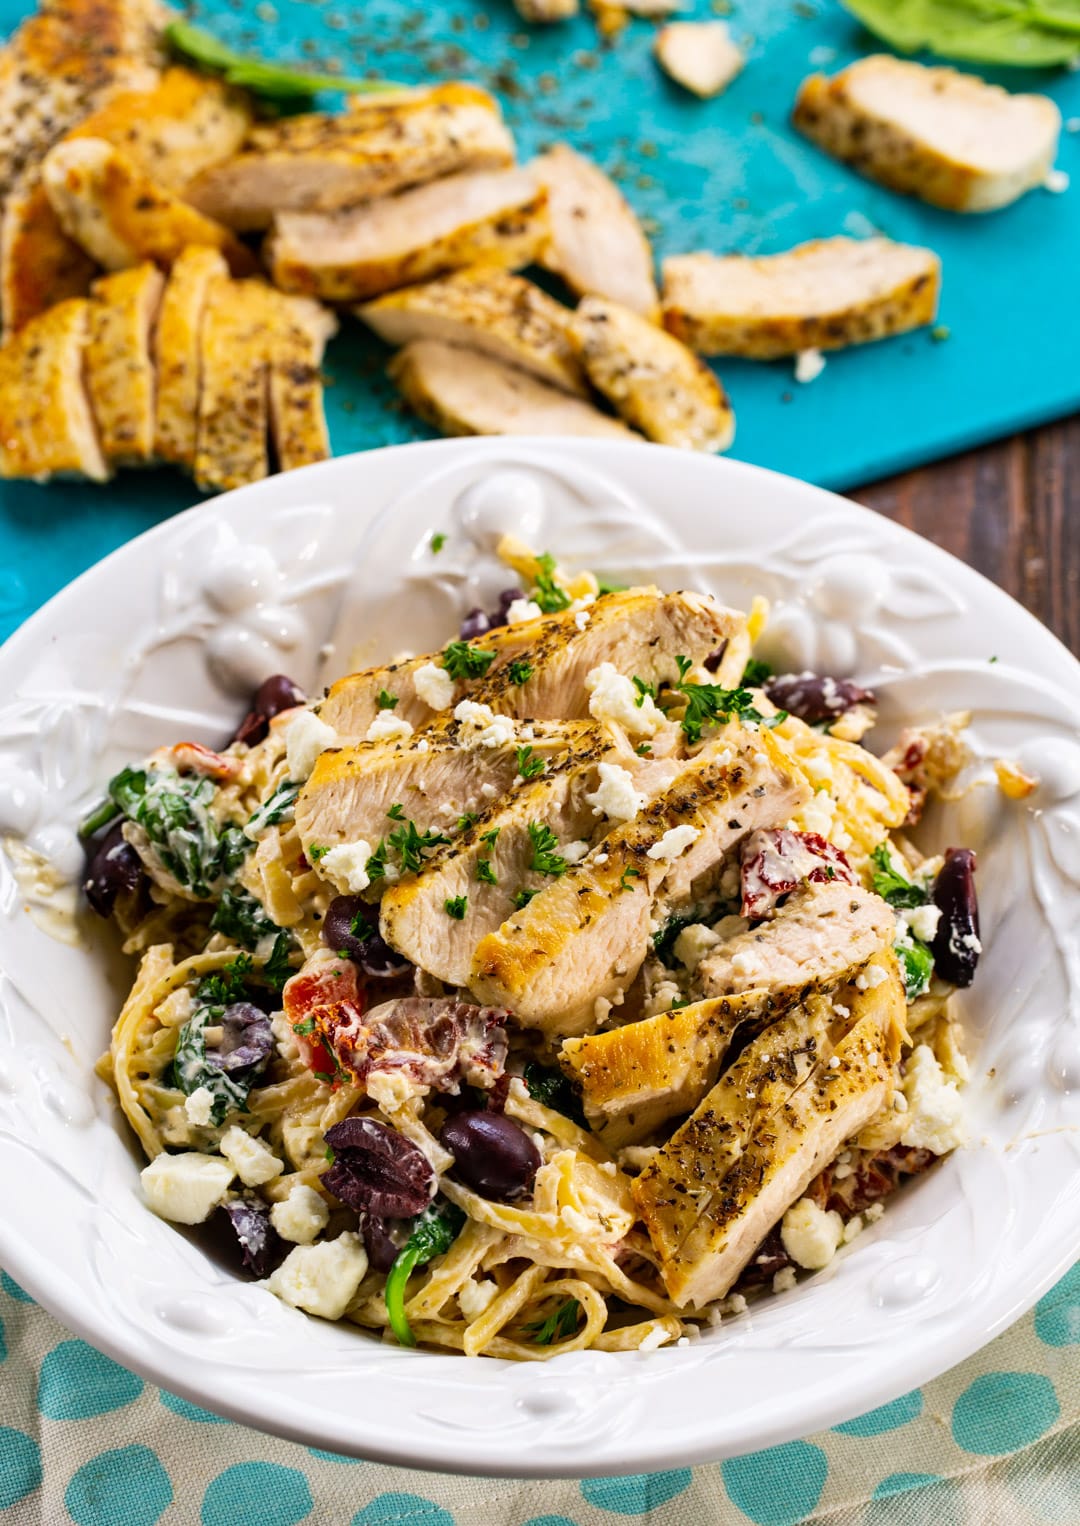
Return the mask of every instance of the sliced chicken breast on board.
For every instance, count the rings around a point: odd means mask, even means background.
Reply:
[[[833,349],[887,337],[934,321],[940,286],[940,260],[929,250],[878,238],[862,240],[839,237],[803,244],[785,253],[763,257],[721,256],[703,253],[672,257],[664,261],[664,324],[668,330],[700,353],[741,355],[756,359],[771,359],[809,349]]]
[[[450,83],[392,103],[373,98],[369,110],[336,114],[309,114],[257,126],[243,152],[194,178],[184,194],[207,215],[239,231],[264,229],[282,212],[333,212],[443,176],[464,172],[502,169],[514,162],[514,145],[493,97],[473,85]]]
[[[561,143],[529,166],[548,193],[552,239],[541,261],[562,277],[577,294],[607,297],[651,320],[658,318],[659,310],[651,247],[635,215],[619,188],[598,166]]]
[[[716,603],[711,597],[693,592],[662,594],[654,589],[636,589],[599,596],[588,609],[589,619],[579,623],[578,612],[568,610],[497,629],[465,645],[465,653],[478,676],[456,681],[452,703],[466,697],[489,705],[496,713],[541,720],[589,719],[592,694],[585,681],[592,670],[608,662],[622,675],[637,675],[648,685],[674,682],[678,676],[675,654],[685,654],[696,667],[712,652],[745,629],[745,616]],[[442,667],[450,659],[438,653],[349,675],[334,684],[319,709],[320,718],[345,739],[361,740],[379,713],[379,696],[382,689],[398,700],[393,713],[416,726],[432,719],[432,708],[416,693],[416,673],[433,662]]]
[[[388,372],[411,407],[430,425],[450,436],[491,435],[568,435],[623,439],[634,438],[632,431],[586,402],[488,355],[431,340],[415,340],[391,360]]]
[[[571,312],[530,281],[495,267],[481,266],[462,270],[435,282],[406,288],[356,309],[356,314],[387,342],[396,346],[426,339],[467,347],[530,373],[564,391],[587,397],[588,387],[569,336]]]
[[[891,954],[882,965],[886,978],[872,989],[845,988],[842,1005],[814,995],[802,1009],[765,1030],[736,1061],[694,1113],[636,1179],[631,1190],[658,1254],[660,1271],[670,1296],[679,1306],[704,1304],[727,1293],[763,1238],[824,1165],[883,1107],[890,1093],[904,1006],[903,985]]]
[[[195,462],[197,442],[201,343],[204,312],[211,284],[227,279],[228,267],[219,250],[191,245],[178,257],[169,274],[159,312],[155,340],[157,384],[154,454],[161,459],[192,469]]]
[[[266,288],[272,307],[268,330],[270,346],[269,399],[271,433],[279,470],[286,471],[327,459],[332,454],[325,414],[321,367],[326,345],[338,330],[338,322],[329,309],[308,298],[283,295]]]
[[[786,818],[806,796],[806,787],[792,778],[768,732],[748,733],[735,722],[707,742],[701,752],[685,766],[672,786],[649,802],[634,821],[614,829],[578,864],[548,871],[546,887],[494,933],[482,938],[475,952],[469,987],[482,1001],[497,992],[496,1000],[512,1009],[521,1025],[537,1029],[550,1041],[580,1034],[593,1025],[597,999],[616,1000],[632,983],[648,952],[654,900],[666,883],[677,884],[680,894],[721,858],[734,841],[763,822]]]
[[[681,448],[712,452],[727,450],[734,440],[735,418],[729,399],[712,371],[681,342],[622,305],[594,296],[581,301],[571,325],[571,335],[590,382],[611,402],[623,419],[654,441]]]
[[[56,475],[80,474],[102,482],[110,475],[99,445],[84,378],[84,353],[89,331],[89,305],[85,299],[74,299],[58,304],[32,321],[0,348],[0,477],[44,480]]]
[[[205,304],[201,338],[200,379],[195,478],[200,488],[226,490],[258,480],[268,475],[269,365],[266,338],[267,301],[261,282],[255,281],[212,281]]]
[[[800,88],[793,115],[794,124],[825,151],[891,189],[911,194],[938,206],[961,212],[982,212],[1003,207],[1046,180],[1057,151],[1062,116],[1054,102],[1042,94],[1015,95],[969,74],[884,55],[862,58],[831,78],[813,74]]]
[[[695,985],[705,995],[720,996],[765,988],[776,994],[802,987],[832,983],[849,965],[861,963],[892,944],[895,936],[895,914],[880,897],[860,886],[827,881],[802,887],[790,894],[771,919],[757,923],[707,954],[695,969]]]
[[[279,215],[266,250],[274,282],[282,289],[340,302],[358,301],[476,263],[514,268],[530,263],[548,240],[547,195],[527,170],[508,170],[455,175],[336,214],[288,212]]]
[[[78,138],[57,145],[46,157],[43,167],[44,186],[63,231],[107,270],[121,270],[148,259],[168,269],[187,246],[194,244],[220,249],[235,274],[246,274],[257,268],[254,256],[227,231],[151,180],[130,159],[102,139]]]
[[[149,263],[99,279],[92,289],[89,336],[86,351],[87,385],[105,459],[116,466],[145,464],[153,457],[156,377],[151,340],[165,281],[157,267]]]

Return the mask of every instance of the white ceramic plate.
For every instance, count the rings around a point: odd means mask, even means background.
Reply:
[[[302,1315],[230,1274],[140,1202],[137,1155],[106,1089],[92,1074],[119,1002],[99,949],[58,945],[0,858],[0,1264],[66,1324],[121,1362],[198,1404],[307,1444],[396,1463],[490,1475],[634,1473],[741,1453],[811,1432],[886,1402],[956,1363],[1015,1320],[1080,1255],[1080,747],[1075,721],[1080,669],[1060,644],[1003,593],[930,544],[844,500],[751,467],[637,445],[488,439],[408,446],[342,459],[242,490],[173,519],[97,565],[30,620],[0,652],[0,826],[25,836],[71,877],[80,869],[72,825],[118,765],[176,737],[217,742],[230,732],[252,683],[281,668],[305,684],[379,655],[443,645],[464,609],[506,584],[489,554],[494,532],[510,528],[571,564],[674,586],[696,584],[744,607],[756,591],[774,600],[770,645],[783,665],[854,674],[881,692],[883,746],[905,720],[967,707],[982,751],[1019,757],[1043,778],[1036,795],[1016,806],[983,786],[934,825],[935,840],[978,847],[985,956],[964,1010],[970,1033],[972,1146],[914,1185],[828,1270],[684,1348],[629,1354],[578,1353],[539,1367],[404,1351]],[[437,557],[428,547],[434,529],[450,537]]]

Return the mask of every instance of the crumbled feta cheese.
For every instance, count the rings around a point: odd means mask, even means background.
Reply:
[[[598,766],[600,783],[594,792],[585,796],[586,803],[592,806],[595,815],[604,816],[613,821],[624,823],[634,820],[646,802],[646,796],[635,790],[633,778],[628,770],[616,764],[601,762]]]
[[[200,1086],[185,1098],[184,1110],[189,1122],[198,1127],[207,1127],[211,1122],[213,1107],[213,1096],[210,1090],[204,1086]]]
[[[819,349],[812,348],[798,352],[796,357],[794,375],[797,382],[808,385],[821,375],[826,365],[826,361]]]
[[[823,789],[819,789],[811,799],[801,808],[800,815],[803,830],[829,839],[834,829],[834,821],[836,809],[836,801]]]
[[[461,723],[459,745],[467,749],[483,747],[492,748],[512,745],[516,739],[515,725],[512,717],[496,715],[489,705],[470,700],[463,700],[454,709],[454,718]]]
[[[478,1281],[470,1277],[457,1294],[460,1311],[468,1322],[473,1322],[483,1314],[498,1295],[499,1290],[497,1284],[491,1279],[485,1278]]]
[[[684,1348],[690,1346],[690,1337],[683,1335],[675,1343],[677,1348]]]
[[[159,1154],[141,1173],[141,1181],[147,1204],[156,1214],[173,1222],[190,1225],[204,1222],[223,1200],[235,1174],[231,1164],[217,1157],[197,1152],[186,1152],[178,1154]]]
[[[864,1219],[857,1213],[845,1224],[841,1242],[846,1245],[850,1243],[861,1234],[865,1226]]]
[[[670,862],[677,858],[701,836],[701,829],[688,824],[684,824],[666,831],[658,842],[647,850],[647,857],[657,861]]]
[[[932,1049],[927,1044],[918,1044],[907,1061],[903,1083],[903,1089],[909,1109],[901,1143],[911,1148],[928,1149],[939,1156],[963,1145],[966,1140],[963,1099],[955,1082],[946,1077]]]
[[[803,769],[809,780],[817,787],[824,787],[834,782],[834,774],[831,761],[826,755],[812,756],[803,762]]]
[[[428,739],[421,737],[415,744],[415,751],[422,753],[426,753],[429,749],[430,745]]]
[[[359,1237],[347,1231],[335,1240],[296,1246],[265,1283],[268,1289],[290,1305],[330,1320],[341,1319],[367,1271],[368,1259]]]
[[[645,1016],[653,1016],[670,1010],[676,1001],[680,1000],[682,993],[678,984],[672,980],[662,980],[655,987],[645,1002]]]
[[[726,1298],[721,1306],[724,1315],[740,1315],[746,1312],[748,1308],[748,1303],[746,1297],[739,1293],[732,1293]]]
[[[901,1090],[894,1094],[892,1105],[895,1111],[899,1113],[904,1113],[908,1111],[909,1105],[906,1097]]]
[[[783,1268],[774,1275],[772,1283],[772,1292],[777,1294],[791,1290],[796,1286],[797,1280],[796,1273],[793,1267],[789,1266]]]
[[[752,976],[758,972],[758,955],[753,950],[738,950],[731,956],[731,966],[734,973],[740,976]]]
[[[538,604],[533,600],[521,596],[511,602],[507,611],[507,622],[510,626],[541,618],[543,612]]]
[[[271,1029],[279,1054],[286,1059],[292,1059],[298,1057],[299,1051],[292,1026],[283,1011],[272,1014],[271,1021]]]
[[[617,724],[634,736],[653,736],[664,722],[664,716],[649,695],[641,696],[635,688],[630,678],[620,675],[612,663],[604,662],[586,674],[585,687],[590,695],[589,706],[590,714],[603,724]]]
[[[657,1325],[647,1333],[639,1342],[638,1349],[645,1352],[655,1350],[669,1342],[672,1338],[670,1332],[662,1326]]]
[[[370,880],[366,869],[373,851],[369,842],[362,840],[336,845],[320,858],[317,866],[319,874],[328,879],[343,893],[359,894],[368,887]]]
[[[883,1216],[885,1210],[884,1205],[880,1202],[875,1202],[868,1207],[864,1212],[863,1217],[866,1224],[868,1225],[874,1222]]]
[[[574,615],[574,624],[578,631],[584,631],[590,620],[590,615],[587,610],[583,609],[577,611]]]
[[[252,1187],[264,1184],[280,1175],[284,1169],[283,1163],[262,1140],[249,1134],[241,1127],[233,1125],[224,1134],[220,1143],[221,1154],[228,1160],[243,1183]]]
[[[382,711],[370,724],[365,734],[365,740],[372,742],[405,740],[413,734],[413,727],[408,721],[391,711]]]
[[[590,844],[583,840],[577,840],[560,848],[559,852],[567,864],[573,865],[579,863],[590,852]]]
[[[598,1026],[605,1023],[612,1009],[612,1003],[607,999],[599,996],[594,1002],[594,1020]]]
[[[915,936],[925,943],[933,943],[941,916],[941,910],[934,904],[924,906],[908,909],[904,914],[908,925]]]
[[[285,746],[289,779],[300,783],[308,778],[318,758],[324,750],[340,745],[340,739],[336,731],[322,721],[311,710],[303,709],[298,712],[285,731]]]
[[[596,855],[595,862],[598,866],[607,863],[609,860],[609,853],[603,852]]]
[[[298,1183],[292,1187],[286,1199],[273,1204],[270,1215],[272,1226],[284,1240],[301,1245],[309,1245],[326,1226],[329,1220],[329,1207],[321,1195],[309,1186]]]
[[[688,925],[680,932],[673,945],[673,950],[677,959],[692,972],[706,955],[721,942],[720,937],[710,928],[701,923]]]
[[[791,1206],[784,1215],[781,1227],[781,1238],[785,1251],[798,1265],[811,1270],[819,1270],[830,1264],[842,1239],[844,1226],[840,1214],[823,1210],[811,1199],[804,1197]]]
[[[831,1070],[839,1070],[841,1062],[838,1056],[834,1054],[830,1058],[828,1062],[828,1068]]]
[[[414,682],[415,690],[419,698],[432,709],[441,710],[449,707],[453,702],[455,690],[455,682],[447,670],[429,661],[414,672]]]
[[[498,792],[497,788],[489,782],[485,782],[481,787],[480,792],[482,797],[489,800],[493,799],[497,796]]]

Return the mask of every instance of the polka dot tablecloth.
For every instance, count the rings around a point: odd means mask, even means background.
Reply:
[[[715,1465],[599,1480],[548,1482],[466,1479],[382,1467],[271,1438],[231,1423],[144,1382],[63,1329],[5,1274],[0,1283],[0,1526],[393,1526],[611,1526],[631,1522],[657,1526],[825,1526],[1080,1526],[1080,1264],[1023,1320],[970,1361],[928,1385],[828,1432]],[[719,1375],[717,1403],[734,1402]]]

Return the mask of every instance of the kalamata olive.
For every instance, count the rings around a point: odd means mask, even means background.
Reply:
[[[112,914],[118,895],[136,890],[143,873],[142,863],[136,851],[123,839],[123,822],[117,822],[94,848],[90,858],[84,888],[89,904],[102,917],[108,917]]]
[[[435,1191],[435,1174],[431,1165],[420,1149],[394,1129],[371,1118],[353,1116],[332,1127],[324,1137],[335,1158],[328,1171],[322,1173],[321,1180],[328,1190],[342,1202],[362,1213],[370,1213],[382,1218],[411,1218],[427,1207]]]
[[[972,982],[981,951],[978,908],[975,882],[976,854],[970,849],[948,849],[933,888],[933,900],[941,915],[932,945],[936,972],[945,980],[958,987],[968,987]]]
[[[407,1231],[393,1222],[372,1213],[361,1213],[360,1218],[360,1230],[372,1269],[386,1273],[391,1268],[408,1236]]]
[[[487,633],[491,628],[491,622],[483,608],[474,608],[467,613],[460,625],[459,635],[461,640],[473,640]]]
[[[509,1200],[520,1197],[529,1190],[541,1163],[541,1157],[532,1139],[517,1123],[503,1114],[477,1110],[466,1110],[448,1118],[440,1133],[441,1142],[455,1157],[454,1174],[468,1187],[484,1197]]]
[[[284,1246],[271,1222],[269,1209],[261,1199],[245,1197],[223,1204],[224,1211],[241,1249],[243,1266],[257,1278],[266,1278],[281,1258]]]
[[[357,895],[335,896],[328,907],[323,921],[322,938],[325,944],[336,952],[346,955],[372,979],[395,978],[410,969],[409,963],[386,944],[372,919],[377,913]]]
[[[876,701],[873,693],[848,680],[802,672],[804,673],[770,676],[763,685],[767,696],[780,709],[785,710],[808,724],[813,725],[836,719],[859,704],[872,704]]]
[[[704,666],[708,672],[715,674],[719,668],[727,650],[729,642],[726,638],[720,645],[707,655],[704,662]]]
[[[508,624],[509,610],[513,603],[527,597],[520,587],[515,586],[502,590],[498,597],[497,607],[489,614],[490,627],[494,629]]]
[[[297,685],[285,675],[277,674],[266,679],[256,690],[252,697],[250,708],[231,740],[253,746],[265,739],[270,721],[277,714],[305,703],[306,697]]]
[[[249,1002],[243,1001],[226,1006],[220,1021],[222,1037],[219,1047],[206,1049],[206,1063],[213,1068],[232,1075],[242,1072],[252,1076],[264,1069],[273,1049],[273,1034],[270,1020],[264,1012]]]

